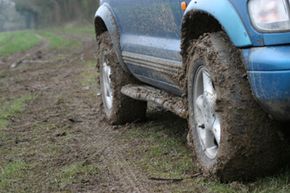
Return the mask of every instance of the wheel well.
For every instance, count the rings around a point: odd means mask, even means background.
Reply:
[[[199,11],[191,11],[185,15],[182,24],[182,29],[181,36],[182,34],[181,46],[182,54],[183,58],[185,58],[187,54],[187,50],[191,43],[205,33],[209,33],[221,31],[223,30],[222,27],[218,21],[212,16],[207,13]]]
[[[106,31],[108,31],[106,26],[104,22],[101,17],[96,17],[95,20],[94,25],[95,23],[95,32],[97,37],[101,34]]]

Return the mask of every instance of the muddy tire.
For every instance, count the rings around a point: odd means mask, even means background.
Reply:
[[[145,118],[146,114],[147,103],[142,101],[137,101],[130,98],[121,94],[121,88],[125,85],[130,84],[135,82],[134,78],[124,71],[118,61],[118,58],[116,54],[111,41],[110,36],[108,32],[105,32],[98,37],[98,57],[99,77],[99,81],[101,88],[102,100],[103,104],[103,108],[106,118],[110,124],[116,125],[139,120],[143,120]]]
[[[232,46],[231,42],[223,32],[206,34],[193,44],[188,55],[187,64],[189,65],[188,70],[188,93],[189,115],[189,132],[188,139],[194,150],[194,156],[198,163],[204,175],[208,177],[214,177],[223,181],[244,180],[250,180],[256,177],[270,174],[274,172],[284,164],[286,160],[286,143],[278,128],[278,124],[268,118],[267,114],[262,110],[254,99],[252,95],[243,64],[238,49]]]

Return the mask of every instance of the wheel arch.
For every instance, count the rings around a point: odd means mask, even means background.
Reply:
[[[184,14],[182,24],[182,28],[181,37],[182,35],[181,50],[186,51],[191,40],[198,39],[201,35],[205,33],[209,33],[223,30],[228,36],[232,42],[236,47],[247,47],[252,45],[252,42],[244,24],[241,18],[231,3],[227,0],[196,0],[190,2]]]
[[[114,50],[115,49],[118,59],[118,61],[122,67],[124,71],[128,72],[128,70],[122,59],[120,41],[120,36],[119,27],[116,21],[116,19],[113,11],[107,3],[103,3],[98,9],[95,15],[95,17],[94,21],[96,38],[98,40],[99,35],[107,31],[109,32],[113,45]]]
[[[207,13],[202,11],[190,10],[184,17],[184,18],[182,22],[181,41],[181,48],[183,57],[188,55],[187,54],[188,48],[189,48],[193,41],[198,39],[201,36],[206,33],[211,33],[221,31],[223,30],[222,27],[218,21],[213,17]],[[192,27],[194,26],[199,26],[197,27]]]

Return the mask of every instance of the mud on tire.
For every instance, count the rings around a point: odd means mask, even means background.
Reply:
[[[130,122],[144,119],[146,114],[147,103],[142,101],[137,101],[130,98],[121,94],[121,88],[125,85],[135,82],[134,78],[124,71],[119,63],[118,58],[116,54],[111,41],[110,36],[108,32],[103,32],[98,38],[98,48],[97,52],[99,73],[99,82],[101,87],[101,91],[103,104],[103,108],[106,118],[110,124],[123,124],[127,122]]]
[[[188,84],[189,118],[189,143],[193,145],[194,156],[205,176],[218,178],[223,181],[242,180],[249,180],[259,176],[267,175],[274,172],[285,163],[287,155],[285,151],[287,145],[282,135],[280,135],[279,126],[276,122],[269,119],[267,114],[264,112],[253,98],[247,78],[245,69],[241,60],[239,51],[233,46],[223,31],[217,33],[207,34],[202,37],[195,43],[191,47],[186,61],[188,65]],[[194,112],[194,82],[196,73],[201,66],[206,68],[211,77],[215,89],[217,94],[215,110],[219,114],[221,125],[221,136],[216,157],[210,158],[206,155],[197,131],[197,127]]]

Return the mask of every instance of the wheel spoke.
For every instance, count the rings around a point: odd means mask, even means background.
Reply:
[[[203,71],[202,75],[203,79],[204,93],[209,93],[207,94],[215,95],[215,90],[213,86],[212,81],[209,75],[206,71]]]
[[[203,105],[204,98],[203,100],[203,95],[201,95],[197,98],[196,103],[196,105],[199,110],[201,110],[205,107],[203,107],[204,103]]]
[[[216,101],[216,92],[213,86],[213,85],[212,81],[208,73],[204,71],[203,74],[203,91],[205,99],[206,101],[207,99],[207,103],[210,104],[210,108],[213,110],[214,110]]]
[[[218,147],[217,146],[213,146],[206,149],[206,150],[210,155],[210,157],[214,158],[214,154],[215,156],[218,149]]]
[[[201,139],[201,145],[204,151],[205,151],[207,146],[206,147],[205,141],[206,143],[206,130],[205,129],[201,129],[201,127],[198,131],[200,139]]]
[[[196,125],[196,127],[199,137],[202,148],[207,156],[212,159],[217,155],[221,137],[221,125],[219,116],[217,112],[215,112],[217,95],[211,78],[209,74],[205,69],[206,68],[201,67],[196,76],[195,83],[195,95],[194,99],[195,101],[194,114]]]
[[[205,144],[207,148],[210,147],[214,146],[215,144],[214,145],[214,140],[212,132],[210,130],[206,129],[205,132],[206,130],[206,136],[205,134],[206,139],[205,140]]]
[[[213,133],[215,137],[215,139],[218,145],[220,144],[221,136],[221,129],[220,118],[217,114],[216,117],[216,118],[213,125],[212,130]]]
[[[103,81],[104,97],[104,101],[107,108],[110,109],[112,108],[113,100],[112,86],[111,81],[111,70],[110,65],[109,67],[105,61],[103,64],[102,73],[103,71],[102,76]]]

